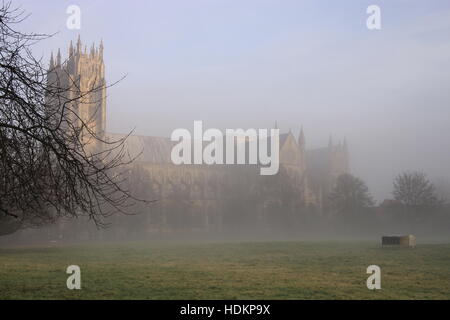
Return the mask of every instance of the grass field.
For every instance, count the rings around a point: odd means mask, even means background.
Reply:
[[[450,299],[450,245],[421,245],[414,249],[381,249],[378,244],[364,243],[281,242],[242,242],[244,243],[172,244],[152,243],[148,244],[138,243],[120,244],[6,248],[0,249],[0,299]],[[366,267],[372,264],[380,265],[382,273],[382,290],[371,291],[366,288]],[[72,264],[80,265],[82,290],[67,290],[65,268]]]

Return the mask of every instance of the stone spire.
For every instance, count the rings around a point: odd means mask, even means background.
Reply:
[[[49,64],[49,68],[51,71],[54,67],[54,63],[53,52],[51,52],[51,55]]]
[[[103,45],[103,41],[102,38],[100,43],[99,50],[99,55],[100,59],[103,59],[103,49],[104,49]]]
[[[305,138],[303,128],[303,127],[302,125],[299,136],[298,141],[299,146],[303,149],[305,146]]]
[[[69,57],[72,57],[74,53],[74,50],[72,40],[70,41],[69,50]]]
[[[92,45],[90,49],[90,56],[93,58],[95,55],[95,43],[92,43]]]
[[[81,52],[81,48],[82,44],[81,42],[80,35],[78,35],[77,44],[77,54],[80,54]]]
[[[56,65],[59,66],[61,65],[61,55],[59,47],[58,50],[56,60]]]

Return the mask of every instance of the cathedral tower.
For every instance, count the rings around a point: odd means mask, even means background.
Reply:
[[[103,58],[103,45],[102,41],[97,49],[93,44],[88,52],[86,47],[83,47],[79,36],[75,47],[70,42],[69,51],[69,57],[62,63],[61,56],[59,49],[55,61],[52,53],[50,61],[49,81],[65,89],[66,97],[69,101],[77,97],[81,97],[72,101],[70,107],[73,112],[72,122],[80,127],[84,124],[85,125],[83,138],[88,150],[92,152],[98,150],[99,144],[97,139],[92,138],[92,134],[101,139],[103,139],[106,127],[106,92],[105,69]]]

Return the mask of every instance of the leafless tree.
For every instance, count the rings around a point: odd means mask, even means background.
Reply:
[[[367,185],[359,178],[347,173],[340,175],[337,179],[336,184],[330,195],[330,202],[331,208],[340,212],[351,212],[359,209],[368,207],[373,206],[374,202],[369,192]]]
[[[397,176],[394,180],[394,187],[393,194],[395,199],[408,206],[415,207],[430,207],[438,205],[440,202],[437,197],[435,187],[427,178],[425,174],[420,172],[406,172]]]
[[[14,29],[25,17],[23,13],[12,7],[10,2],[5,2],[0,5],[0,233],[6,233],[19,227],[39,225],[55,221],[62,216],[76,217],[81,215],[88,216],[100,227],[103,223],[103,218],[115,212],[127,213],[130,201],[133,197],[123,186],[124,175],[121,169],[133,160],[128,155],[124,144],[126,137],[116,141],[107,141],[103,135],[93,130],[90,121],[83,120],[77,113],[74,106],[76,101],[91,100],[94,92],[104,89],[105,84],[95,84],[84,92],[75,86],[64,87],[58,81],[48,82],[49,71],[42,61],[33,57],[32,48],[35,43],[44,40],[48,35],[23,33]],[[92,151],[87,147],[93,140],[99,147]]]

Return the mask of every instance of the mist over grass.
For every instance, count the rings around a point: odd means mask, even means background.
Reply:
[[[450,299],[450,283],[443,279],[450,279],[450,245],[420,245],[414,249],[382,248],[376,242],[322,242],[275,241],[267,242],[203,243],[194,242],[180,243],[167,242],[90,245],[4,248],[0,250],[0,299]],[[382,274],[382,290],[369,291],[366,286],[366,268],[373,264],[380,266]],[[72,263],[81,267],[82,290],[71,290],[66,289],[66,267]]]

